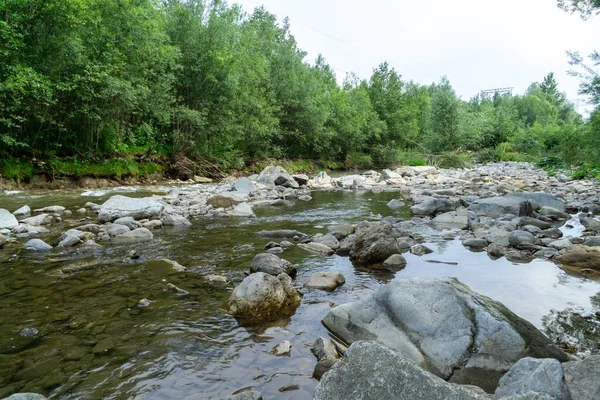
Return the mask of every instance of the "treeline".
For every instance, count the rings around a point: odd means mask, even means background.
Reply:
[[[524,158],[556,154],[570,163],[600,157],[600,146],[593,144],[600,120],[596,112],[597,125],[585,122],[559,90],[551,73],[541,83],[534,83],[523,96],[502,95],[478,96],[466,102],[458,98],[447,78],[428,86],[405,80],[385,62],[376,68],[367,81],[350,74],[340,86],[333,71],[321,56],[310,64],[290,33],[288,20],[279,26],[275,17],[262,7],[247,15],[240,7],[217,0],[3,0],[0,4],[0,158],[7,160],[17,158],[96,160],[136,153],[180,155],[209,160],[227,168],[239,168],[249,161],[273,158],[332,160],[350,167],[380,166],[406,161],[407,154],[426,154],[474,152],[483,160]]]

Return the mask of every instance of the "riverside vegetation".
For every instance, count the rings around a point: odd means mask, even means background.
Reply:
[[[368,80],[349,74],[340,86],[332,69],[321,56],[310,64],[290,33],[288,19],[281,26],[264,7],[247,14],[240,7],[217,0],[115,2],[111,0],[4,1],[0,4],[0,172],[5,179],[26,182],[39,173],[52,179],[59,177],[137,178],[162,173],[187,179],[195,174],[222,178],[222,171],[246,168],[267,159],[311,160],[297,165],[305,169],[315,162],[329,168],[372,168],[395,164],[461,166],[468,161],[531,160],[554,155],[545,165],[589,163],[579,174],[593,173],[600,160],[600,110],[585,120],[560,91],[552,73],[534,83],[521,95],[479,95],[468,101],[458,98],[447,78],[427,86],[405,79],[385,62],[376,67]],[[578,53],[571,53],[573,63],[581,67],[582,89],[597,105],[600,99],[594,65],[599,60],[596,53],[588,66]],[[573,7],[591,16],[595,2],[575,1]]]

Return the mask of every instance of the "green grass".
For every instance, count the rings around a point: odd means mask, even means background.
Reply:
[[[31,162],[23,162],[13,159],[6,159],[0,163],[0,176],[6,179],[16,181],[16,182],[29,181],[32,179],[35,173],[35,170]]]

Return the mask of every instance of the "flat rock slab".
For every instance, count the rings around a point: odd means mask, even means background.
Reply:
[[[343,275],[339,272],[335,273],[327,272],[317,272],[311,276],[309,280],[305,283],[304,287],[311,289],[318,289],[328,291],[332,291],[341,286],[345,283],[345,279]]]
[[[519,359],[528,356],[568,360],[567,355],[551,343],[549,339],[528,322],[514,314],[500,303],[472,291],[465,285],[452,278],[417,278],[398,280],[381,287],[377,292],[358,301],[339,306],[330,311],[323,320],[323,324],[338,337],[349,343],[361,340],[375,340],[389,347],[429,371],[452,382],[474,384],[490,392],[496,388],[499,378]]]
[[[113,221],[123,217],[131,217],[136,220],[145,219],[160,219],[164,209],[164,205],[151,198],[132,198],[120,195],[114,195],[100,207],[98,218],[99,222],[104,223]]]
[[[325,373],[315,391],[314,400],[386,399],[403,400],[425,400],[442,399],[465,400],[482,400],[490,398],[458,385],[449,383],[432,374],[425,371],[398,353],[376,342],[364,342],[360,341],[352,345],[341,360]]]

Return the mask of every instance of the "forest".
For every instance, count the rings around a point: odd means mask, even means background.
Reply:
[[[596,110],[583,117],[566,98],[552,72],[532,83],[524,94],[479,95],[469,100],[459,98],[446,77],[428,86],[412,81],[383,61],[366,80],[349,73],[341,84],[323,56],[309,62],[291,34],[289,19],[278,25],[277,18],[262,7],[248,14],[238,6],[215,0],[3,0],[0,4],[0,172],[3,178],[26,181],[36,173],[71,176],[139,176],[197,165],[202,173],[202,165],[215,165],[220,172],[243,168],[269,160],[291,160],[303,165],[353,169],[383,167],[395,164],[458,166],[474,161],[514,160],[533,161],[550,166],[577,165],[587,173],[600,164],[600,55],[596,52],[588,58],[576,52],[569,53],[575,74],[581,77],[581,93],[589,96]],[[564,0],[557,5],[584,18],[593,18],[600,8],[598,0]]]

